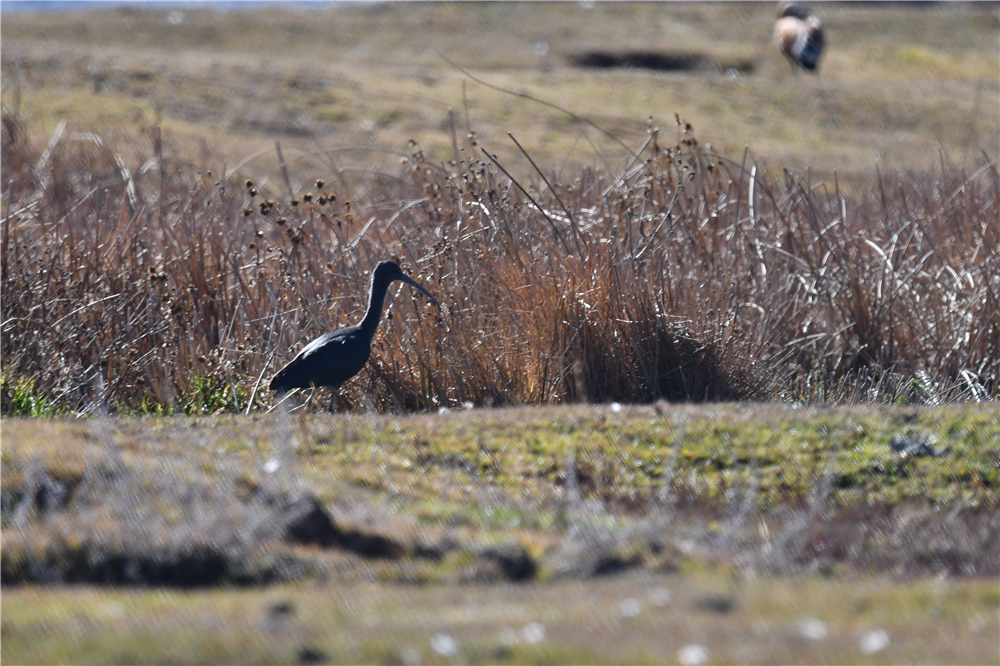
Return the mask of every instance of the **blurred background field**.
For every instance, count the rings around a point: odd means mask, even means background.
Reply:
[[[648,121],[666,127],[677,113],[698,128],[701,141],[736,159],[745,145],[774,168],[805,169],[828,181],[836,169],[842,185],[874,170],[927,169],[939,162],[941,150],[953,161],[968,161],[984,150],[994,160],[1000,147],[1000,59],[996,3],[824,3],[815,9],[824,24],[828,46],[817,77],[793,71],[771,44],[774,3],[433,3],[249,5],[239,6],[134,6],[52,12],[2,11],[4,103],[20,107],[32,133],[47,139],[63,119],[76,131],[122,130],[134,137],[141,125],[160,125],[171,151],[203,168],[230,167],[280,138],[289,158],[320,147],[369,145],[402,151],[415,138],[433,160],[453,159],[449,108],[460,140],[470,129],[519,176],[531,170],[504,133],[511,130],[546,172],[597,165],[612,170],[621,166],[622,148],[596,130],[559,111],[482,86],[448,63],[461,67],[490,84],[543,99],[590,120],[635,149],[645,140]],[[317,162],[306,160],[290,165],[298,187],[309,180]],[[250,164],[251,171],[276,176],[277,159],[271,154]],[[647,66],[608,67],[638,54]]]

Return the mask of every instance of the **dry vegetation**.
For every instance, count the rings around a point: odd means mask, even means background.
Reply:
[[[620,172],[581,171],[571,180],[540,172],[517,181],[470,138],[451,164],[433,163],[413,144],[398,169],[342,168],[294,199],[278,182],[253,183],[238,173],[203,173],[162,152],[159,127],[145,125],[135,137],[58,136],[43,149],[30,141],[18,116],[4,110],[5,207],[2,246],[4,409],[15,413],[37,404],[77,412],[99,403],[126,412],[245,410],[271,403],[262,383],[307,339],[359,318],[366,295],[366,272],[381,258],[396,257],[444,303],[441,315],[402,293],[392,300],[371,363],[345,394],[346,404],[388,408],[605,401],[758,399],[935,403],[959,399],[987,400],[1000,392],[1000,230],[997,226],[1000,178],[994,162],[967,169],[943,160],[935,173],[873,174],[867,189],[846,197],[834,183],[812,183],[809,172],[775,177],[747,161],[734,161],[705,150],[682,119],[665,131],[651,127],[647,141]]]
[[[767,44],[770,5],[447,5],[431,3],[225,12],[134,8],[67,14],[4,13],[2,290],[3,408],[6,413],[82,412],[98,403],[125,413],[233,411],[269,405],[265,381],[305,340],[360,317],[367,273],[378,259],[396,256],[446,304],[441,315],[395,294],[372,363],[345,392],[342,405],[387,408],[671,399],[938,402],[998,395],[998,174],[989,105],[996,99],[996,14],[990,6],[913,8],[828,5],[823,15],[833,40],[820,77],[792,77]],[[752,139],[758,155],[812,167],[780,172],[738,148],[726,155],[699,142],[683,120],[656,129],[645,115],[668,109],[690,114],[719,147]],[[441,54],[490,81],[557,102],[591,121],[486,86],[452,67]],[[655,61],[660,69],[582,69],[573,63],[639,56]],[[840,159],[876,148],[884,164],[915,164],[915,171],[885,170]]]
[[[4,661],[447,662],[427,641],[449,631],[467,662],[663,662],[692,640],[709,645],[713,662],[983,661],[995,660],[1000,476],[1000,173],[996,158],[998,81],[995,7],[824,5],[832,45],[820,77],[792,78],[766,44],[772,4],[414,4],[243,11],[114,9],[92,15],[3,15],[2,218],[0,237],[0,400],[3,416],[2,562]],[[440,313],[406,287],[391,290],[369,365],[342,390],[336,417],[277,409],[266,382],[308,339],[361,318],[370,268],[392,257],[442,301]],[[575,115],[488,87],[445,63],[438,51],[484,81],[557,103]],[[664,70],[583,68],[602,60],[655,61]],[[893,639],[874,653],[860,647],[875,628]],[[45,590],[36,584],[83,583],[110,587]],[[540,644],[524,638],[535,620],[548,632]],[[188,413],[185,419],[108,418]],[[204,589],[175,597],[171,586]]]

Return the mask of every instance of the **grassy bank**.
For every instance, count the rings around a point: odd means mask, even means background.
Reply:
[[[686,568],[696,561],[722,562],[762,573],[821,569],[853,575],[882,571],[912,576],[940,570],[956,575],[997,575],[995,507],[1000,496],[1000,422],[995,409],[956,407],[934,409],[856,408],[798,410],[769,406],[670,407],[660,404],[650,407],[475,410],[420,417],[326,417],[294,416],[72,421],[9,420],[4,423],[4,526],[35,527],[4,532],[4,580],[112,581],[124,575],[122,553],[151,558],[144,577],[182,584],[188,578],[170,562],[181,556],[211,563],[188,584],[313,578],[340,560],[285,567],[301,555],[296,544],[311,544],[376,558],[376,575],[405,580],[451,580],[467,576],[543,578],[587,574],[594,567]],[[566,545],[578,536],[574,524],[607,535],[606,548],[591,545],[576,554]],[[247,543],[247,520],[270,526]],[[177,538],[209,548],[176,551]],[[920,442],[925,450],[902,452],[902,441]]]
[[[995,409],[966,406],[935,408],[804,408],[722,405],[700,407],[657,405],[642,407],[567,407],[473,410],[410,417],[281,415],[252,419],[231,416],[161,419],[5,419],[3,426],[3,660],[22,663],[176,660],[186,662],[365,661],[447,662],[430,644],[439,633],[454,638],[457,654],[470,663],[673,662],[688,643],[706,645],[713,661],[899,662],[914,658],[989,664],[996,654],[997,599],[1000,420]],[[938,456],[903,456],[890,443],[900,437],[927,443]],[[64,581],[77,586],[37,587]]]

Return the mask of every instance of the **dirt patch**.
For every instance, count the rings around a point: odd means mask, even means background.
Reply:
[[[743,75],[752,74],[757,68],[757,62],[747,58],[722,60],[697,52],[658,51],[652,50],[622,51],[598,50],[589,50],[567,56],[567,61],[574,67],[597,69],[614,69],[618,68],[641,69],[663,72],[697,73],[716,72],[736,72]]]
[[[713,59],[699,53],[685,52],[635,51],[622,51],[592,50],[568,56],[569,63],[578,67],[603,69],[618,68],[634,68],[674,72],[701,72],[717,69],[717,64]]]

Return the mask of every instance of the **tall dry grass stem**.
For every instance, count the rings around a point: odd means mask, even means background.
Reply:
[[[4,410],[26,379],[57,408],[79,412],[93,403],[93,374],[103,377],[109,409],[128,412],[252,411],[274,403],[262,382],[308,340],[361,317],[368,272],[379,259],[395,258],[443,302],[440,315],[404,292],[393,292],[367,368],[342,392],[342,407],[410,410],[452,405],[548,404],[569,401],[731,400],[736,399],[826,402],[983,400],[1000,394],[1000,176],[991,161],[970,172],[945,160],[935,173],[876,173],[870,185],[851,194],[787,171],[775,178],[744,154],[739,163],[706,150],[678,117],[673,145],[651,124],[649,138],[620,173],[585,169],[568,179],[546,172],[513,137],[531,169],[476,158],[471,136],[453,169],[433,162],[414,143],[396,174],[373,160],[394,150],[322,148],[287,160],[312,159],[323,188],[253,183],[252,160],[218,178],[168,155],[155,130],[148,147],[126,135],[99,137],[67,132],[38,151],[14,111],[3,110],[2,346]]]

